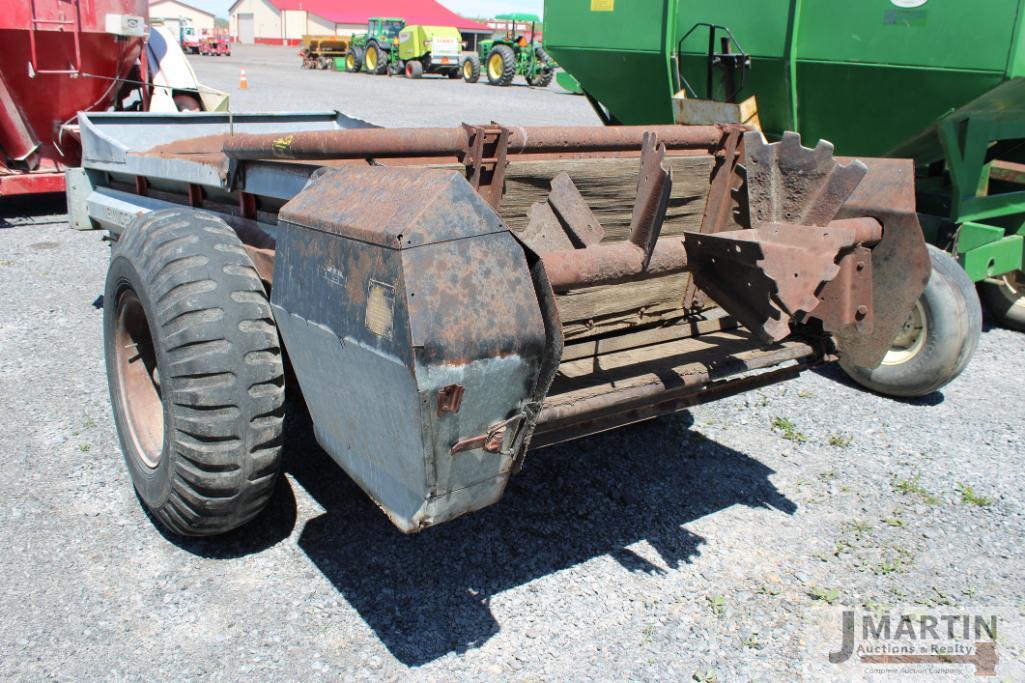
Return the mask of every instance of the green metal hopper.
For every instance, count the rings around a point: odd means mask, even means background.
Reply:
[[[913,157],[918,170],[919,206],[929,241],[955,253],[973,281],[988,280],[997,315],[1013,326],[1025,326],[1025,278],[1021,277],[1025,224],[1025,45],[1022,41],[1025,0],[615,0],[547,0],[545,18],[545,47],[581,86],[608,124],[673,123],[673,95],[684,89],[692,97],[739,102],[756,95],[761,126],[770,138],[794,129],[807,141],[830,139],[840,154]],[[740,64],[738,54],[749,60],[727,76],[724,66]]]

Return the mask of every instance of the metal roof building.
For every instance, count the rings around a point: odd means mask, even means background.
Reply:
[[[365,33],[369,17],[390,17],[403,18],[407,23],[458,27],[463,35],[466,49],[474,49],[477,36],[492,34],[491,28],[460,16],[434,0],[237,0],[229,9],[229,32],[237,42],[297,45],[304,34],[345,35]]]

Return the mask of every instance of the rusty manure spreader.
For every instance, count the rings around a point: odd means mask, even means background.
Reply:
[[[888,159],[836,160],[828,142],[806,149],[795,134],[773,144],[740,126],[526,127],[380,128],[331,112],[302,114],[80,114],[83,167],[69,171],[68,192],[72,226],[109,230],[114,244],[104,294],[105,353],[115,421],[134,486],[155,517],[176,534],[219,534],[253,519],[269,500],[279,471],[286,386],[305,398],[319,443],[403,532],[415,532],[496,502],[528,452],[777,382],[838,358],[865,368],[879,364],[931,276],[930,259],[915,215],[912,163]]]

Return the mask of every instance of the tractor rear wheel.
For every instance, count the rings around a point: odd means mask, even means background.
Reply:
[[[422,77],[423,73],[423,66],[421,62],[416,60],[409,60],[405,66],[405,77],[412,79],[418,79]]]
[[[489,54],[487,61],[487,74],[489,84],[503,87],[510,86],[516,74],[516,58],[512,48],[506,45],[496,45]]]
[[[157,211],[137,218],[125,229],[113,249],[104,292],[104,344],[111,403],[124,457],[138,495],[159,522],[173,533],[194,536],[220,534],[250,521],[265,507],[274,490],[280,464],[284,393],[283,367],[278,335],[264,286],[236,233],[214,214],[183,208]]]
[[[478,83],[481,72],[481,63],[478,55],[475,53],[469,55],[463,60],[461,73],[465,82],[470,83]]]
[[[388,62],[387,55],[376,41],[372,41],[367,46],[364,59],[368,73],[378,75],[382,75],[387,72]]]
[[[839,361],[847,374],[858,383],[881,394],[899,397],[921,397],[938,390],[954,379],[964,370],[974,353],[980,337],[982,319],[980,303],[972,282],[960,265],[943,250],[929,245],[932,272],[926,288],[880,366],[874,369],[863,368]]]
[[[1019,270],[997,278],[991,278],[979,283],[978,288],[981,296],[990,312],[1001,325],[1013,329],[1025,332],[1025,272]]]
[[[363,52],[361,48],[357,47],[352,47],[346,56],[345,65],[346,72],[351,73],[359,72],[362,68],[363,62]]]

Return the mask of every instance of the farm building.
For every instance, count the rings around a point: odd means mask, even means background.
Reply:
[[[215,18],[214,14],[192,6],[178,0],[152,0],[149,4],[149,12],[150,20],[161,20],[165,25],[171,27],[176,33],[178,25],[183,22],[194,27],[199,32],[212,32],[215,26]]]
[[[455,14],[434,0],[237,0],[229,9],[229,32],[237,42],[297,45],[304,34],[320,34],[348,35],[365,33],[369,17],[393,17],[405,19],[407,23],[458,27],[463,36],[465,49],[475,49],[478,37],[491,35],[493,29]]]

